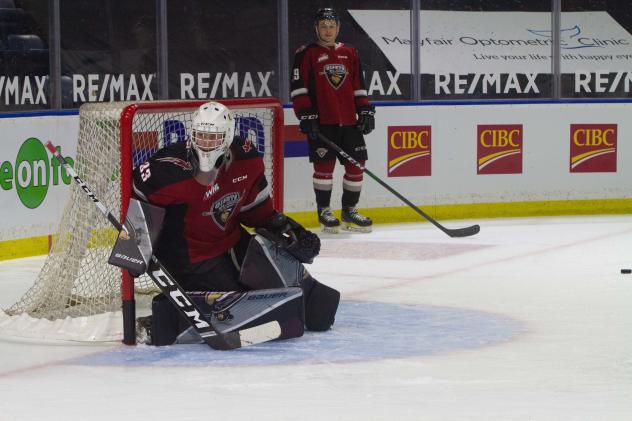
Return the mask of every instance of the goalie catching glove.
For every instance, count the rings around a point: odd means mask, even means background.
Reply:
[[[256,228],[256,232],[284,249],[302,263],[312,263],[315,256],[319,255],[320,247],[320,240],[317,235],[307,230],[291,218],[281,213],[276,212],[270,219],[267,225],[263,227]]]

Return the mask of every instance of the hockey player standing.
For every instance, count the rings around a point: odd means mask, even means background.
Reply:
[[[263,160],[250,140],[235,136],[235,121],[231,111],[219,102],[207,102],[194,113],[188,142],[169,145],[155,153],[149,160],[134,170],[134,194],[141,200],[165,209],[165,214],[160,235],[154,247],[154,254],[186,291],[244,291],[256,289],[298,286],[303,287],[306,307],[305,320],[309,330],[327,330],[333,323],[340,293],[313,279],[306,271],[303,279],[292,279],[282,285],[267,285],[260,279],[253,282],[241,276],[240,270],[253,236],[244,229],[241,225],[261,229],[283,242],[282,246],[302,263],[310,263],[319,252],[320,244],[318,237],[273,208],[269,187],[264,172]]]
[[[319,132],[342,148],[349,155],[363,165],[368,157],[364,137],[374,129],[375,108],[369,104],[359,57],[356,49],[350,45],[336,41],[340,28],[339,17],[334,9],[324,8],[317,11],[314,23],[317,42],[299,48],[296,52],[291,77],[291,96],[294,111],[300,122],[300,131],[308,135],[309,159],[314,168],[313,181],[319,221],[324,232],[337,232],[341,222],[333,215],[330,205],[336,156],[335,152],[318,139]],[[340,157],[341,164],[346,168],[343,179],[342,212],[343,228],[354,231],[371,232],[372,220],[360,214],[356,208],[361,192],[363,172],[357,167]]]

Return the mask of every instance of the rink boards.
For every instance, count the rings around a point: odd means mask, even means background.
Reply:
[[[615,101],[500,103],[471,103],[377,104],[376,129],[366,137],[369,155],[366,168],[436,219],[447,219],[537,215],[626,213],[632,202],[631,168],[632,152],[629,101]],[[0,259],[47,253],[51,235],[61,216],[71,180],[38,146],[49,140],[64,145],[64,154],[73,157],[78,129],[78,116],[76,111],[4,115],[0,120],[0,130],[3,134],[3,156],[0,165],[0,208],[4,217],[0,219]],[[290,108],[285,108],[284,210],[309,227],[315,224],[311,166],[307,160],[307,144],[297,128],[298,122]],[[377,223],[411,221],[419,218],[396,197],[365,175],[360,205]],[[342,172],[339,166],[335,173],[332,207],[339,210]]]

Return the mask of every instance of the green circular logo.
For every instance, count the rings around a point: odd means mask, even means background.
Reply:
[[[48,189],[48,185],[50,170],[50,165],[45,147],[38,138],[29,138],[23,143],[18,152],[16,160],[14,180],[18,196],[23,205],[30,209],[37,208],[42,202],[46,196]]]

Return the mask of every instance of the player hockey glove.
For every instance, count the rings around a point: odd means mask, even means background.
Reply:
[[[319,255],[320,247],[320,240],[317,235],[307,230],[291,218],[281,213],[276,212],[271,218],[265,227],[256,228],[256,232],[266,238],[272,241],[292,255],[298,260],[303,263],[312,263],[315,256]]]
[[[304,109],[299,112],[299,125],[301,133],[307,134],[310,140],[315,140],[318,138],[319,128],[319,115],[317,111],[312,109]]]
[[[364,106],[359,106],[357,110],[358,114],[358,119],[356,123],[356,129],[362,133],[363,135],[367,135],[373,131],[375,127],[375,117],[374,119],[375,111],[375,107],[370,105],[366,105]]]

